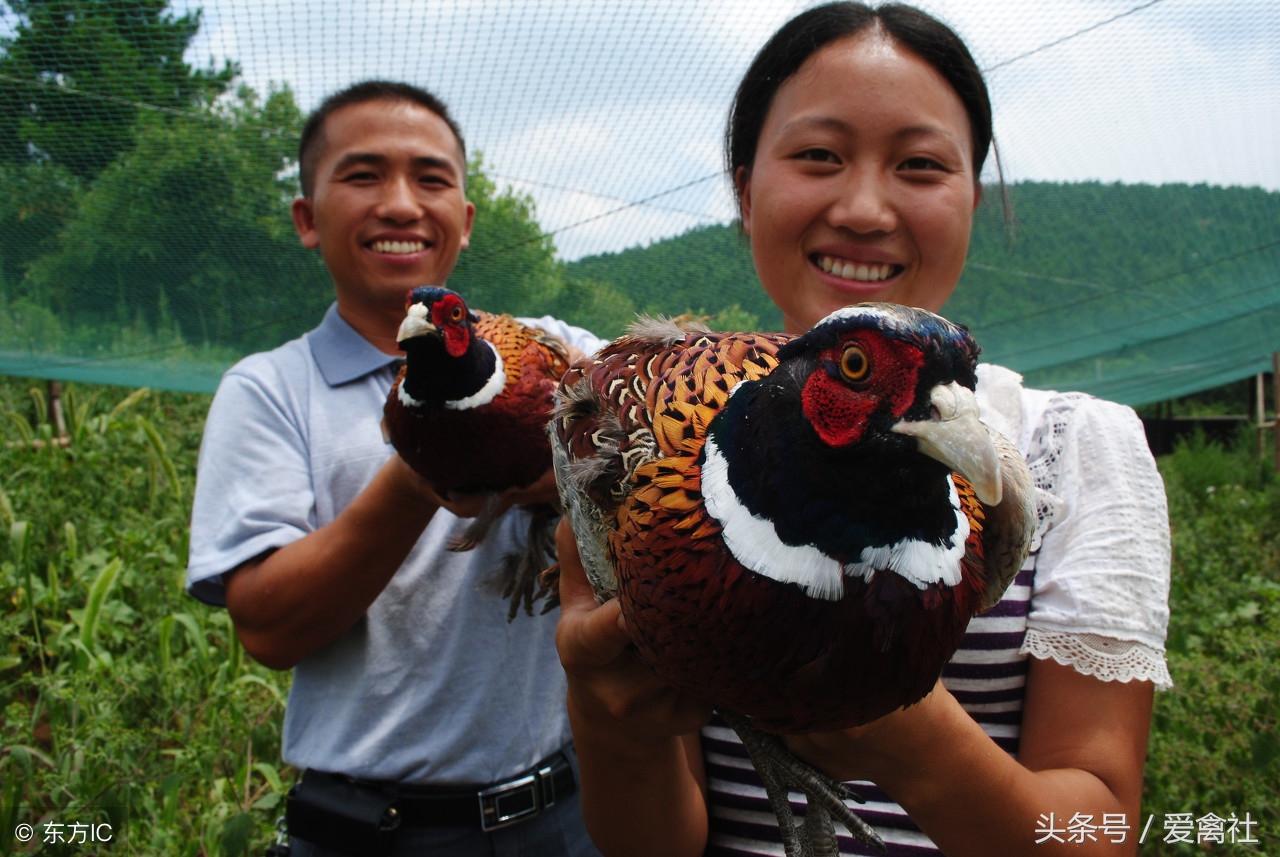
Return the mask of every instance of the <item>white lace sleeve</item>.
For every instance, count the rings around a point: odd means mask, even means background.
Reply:
[[[1109,681],[1147,680],[1162,690],[1172,686],[1163,650],[1169,615],[1170,544],[1166,500],[1162,483],[1135,412],[1126,407],[1079,394],[1053,396],[1035,428],[1028,455],[1038,486],[1057,499],[1042,536],[1023,652],[1071,666],[1080,672]]]

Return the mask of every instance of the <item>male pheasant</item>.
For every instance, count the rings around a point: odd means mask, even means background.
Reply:
[[[965,329],[926,311],[888,304],[863,304],[833,312],[803,336],[695,331],[649,320],[564,375],[551,431],[558,483],[591,585],[601,599],[617,594],[637,651],[665,681],[713,704],[742,738],[778,815],[788,855],[836,852],[832,814],[861,838],[879,840],[843,803],[849,791],[795,759],[772,734],[858,726],[923,698],[959,644],[971,615],[996,604],[1024,559],[1033,525],[1030,478],[1016,448],[979,422],[973,389],[978,348]],[[789,787],[806,792],[810,807],[804,826],[797,829],[786,794]]]
[[[546,428],[557,383],[569,364],[569,350],[562,340],[508,316],[472,311],[458,293],[441,287],[418,287],[406,296],[406,315],[397,337],[406,359],[384,405],[384,427],[394,448],[439,494],[460,493],[490,495],[484,510],[450,548],[457,551],[473,548],[510,504],[501,498],[504,491],[531,485],[547,472],[551,462]],[[548,608],[556,603],[555,593],[535,592],[534,582],[553,551],[552,535],[559,512],[549,506],[534,509],[525,551],[508,558],[503,574],[503,596],[511,599],[508,619],[513,618],[522,603],[527,613],[538,596],[549,595]]]

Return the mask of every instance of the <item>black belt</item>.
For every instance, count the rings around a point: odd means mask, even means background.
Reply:
[[[577,790],[572,770],[564,753],[559,751],[530,768],[508,779],[491,785],[442,787],[414,785],[354,779],[343,775],[311,770],[304,772],[301,781],[303,788],[341,792],[353,789],[378,795],[387,801],[385,815],[380,825],[385,829],[400,827],[468,827],[491,831],[533,818]],[[290,829],[292,833],[306,839],[305,832]]]

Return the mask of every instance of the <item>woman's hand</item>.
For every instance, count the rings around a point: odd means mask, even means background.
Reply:
[[[614,733],[616,739],[664,739],[697,732],[709,717],[711,706],[693,699],[663,682],[639,659],[631,643],[617,598],[598,604],[585,575],[570,526],[562,519],[556,534],[560,574],[561,614],[557,629],[557,649],[568,678],[569,704],[576,723]]]
[[[871,780],[880,782],[884,771],[916,767],[927,773],[927,754],[932,742],[946,727],[948,717],[963,711],[939,680],[929,694],[912,706],[891,712],[872,722],[851,728],[786,736],[785,742],[797,756],[827,774],[841,780]]]
[[[711,708],[667,686],[639,659],[631,642],[616,598],[599,605],[585,576],[571,528],[563,518],[556,532],[561,613],[557,628],[557,648],[568,678],[568,710],[580,765],[582,814],[594,842],[603,853],[621,857],[654,855],[701,855],[706,848],[708,823],[699,729],[709,716]]]

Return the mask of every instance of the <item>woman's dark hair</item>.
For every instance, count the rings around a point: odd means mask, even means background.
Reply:
[[[310,197],[314,187],[316,164],[325,142],[323,132],[325,120],[336,110],[350,105],[376,101],[404,102],[418,105],[440,117],[450,129],[457,140],[464,164],[466,159],[465,144],[460,128],[450,114],[445,104],[436,96],[423,88],[404,83],[381,80],[367,80],[347,87],[328,96],[307,118],[300,138],[298,159],[301,190],[304,197]]]
[[[968,115],[971,129],[975,176],[979,175],[992,142],[992,121],[990,101],[983,76],[963,41],[946,25],[921,10],[902,4],[889,4],[874,8],[857,2],[834,2],[807,10],[789,21],[760,49],[738,87],[730,113],[725,140],[726,164],[731,181],[736,182],[738,167],[751,168],[764,122],[778,88],[814,54],[831,42],[857,34],[876,25],[897,42],[920,57],[945,78],[961,100]]]

